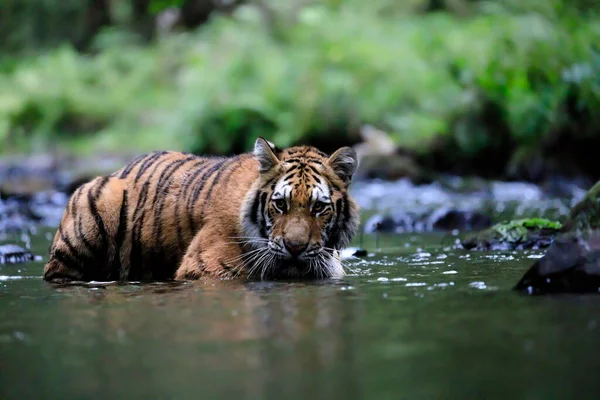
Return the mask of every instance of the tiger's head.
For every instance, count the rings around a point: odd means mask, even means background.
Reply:
[[[337,251],[348,245],[357,231],[359,223],[358,207],[347,191],[358,163],[355,151],[348,147],[341,148],[330,156],[313,147],[301,146],[281,150],[260,137],[255,143],[254,154],[259,172],[259,177],[247,194],[242,208],[241,221],[244,238],[248,239],[252,248],[248,253],[249,277],[274,278],[323,278],[344,276],[344,271]]]

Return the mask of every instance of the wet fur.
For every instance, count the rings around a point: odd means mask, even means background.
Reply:
[[[179,152],[154,152],[140,157],[110,176],[99,177],[77,189],[70,198],[50,250],[50,259],[44,270],[44,279],[51,281],[155,280],[213,278],[246,278],[253,272],[251,263],[260,261],[252,257],[268,239],[267,230],[257,213],[259,208],[267,214],[273,210],[260,208],[268,205],[275,184],[293,164],[298,172],[293,183],[298,189],[295,195],[299,200],[315,179],[328,182],[334,203],[328,232],[313,232],[311,238],[319,234],[326,240],[327,256],[334,272],[317,274],[307,269],[308,262],[280,262],[268,277],[278,277],[277,271],[285,271],[281,277],[288,278],[305,277],[318,278],[343,274],[343,269],[333,266],[339,261],[335,252],[348,244],[358,226],[357,206],[347,193],[350,176],[344,173],[343,157],[333,160],[315,148],[302,146],[280,150],[260,138],[255,152],[228,158],[201,157]],[[300,214],[294,214],[298,221],[309,227]],[[321,225],[311,222],[313,228],[318,229]],[[288,232],[294,226],[287,221]],[[317,165],[321,174],[315,174]],[[343,162],[337,166],[333,161]]]

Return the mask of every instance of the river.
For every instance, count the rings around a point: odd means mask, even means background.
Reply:
[[[222,282],[216,281],[55,287],[41,281],[42,260],[23,264],[0,266],[0,399],[141,398],[182,398],[291,399],[296,398],[363,399],[529,399],[596,398],[600,388],[596,373],[600,360],[593,350],[600,347],[600,301],[594,296],[526,297],[510,290],[529,266],[543,254],[543,250],[470,252],[455,246],[456,236],[448,233],[410,232],[379,237],[377,248],[372,234],[355,241],[371,251],[366,257],[346,259],[348,274],[344,279],[315,282]],[[30,237],[33,253],[45,256],[54,228],[40,228]],[[541,199],[532,199],[539,207]]]

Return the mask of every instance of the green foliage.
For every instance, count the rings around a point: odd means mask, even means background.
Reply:
[[[79,0],[0,0],[0,7],[0,50],[7,51],[24,51],[54,45],[64,40],[74,40],[79,36],[83,27],[83,23],[87,2]]]
[[[185,0],[151,0],[149,6],[149,11],[153,14],[157,14],[162,11],[169,8],[182,6],[185,2]]]
[[[65,46],[0,69],[0,137],[4,152],[24,148],[46,149],[50,145],[75,144],[89,150],[117,150],[127,147],[143,150],[158,147],[224,152],[249,146],[255,136],[265,135],[283,146],[323,135],[350,135],[359,124],[368,123],[387,130],[399,145],[425,154],[440,137],[455,142],[458,154],[473,155],[495,144],[498,121],[485,118],[485,104],[497,105],[501,121],[519,148],[530,148],[549,136],[574,124],[565,106],[572,98],[580,110],[594,110],[600,99],[600,57],[594,48],[600,43],[600,18],[566,6],[567,2],[511,1],[477,3],[456,2],[457,8],[470,10],[462,19],[446,12],[415,16],[423,2],[357,1],[330,1],[298,8],[276,39],[260,8],[249,5],[239,7],[232,17],[216,16],[197,32],[174,34],[145,47],[110,30],[95,39],[100,52],[93,57],[82,55]],[[597,134],[598,113],[590,113],[591,119],[578,130],[578,134]],[[155,0],[151,3],[155,12],[179,2]]]

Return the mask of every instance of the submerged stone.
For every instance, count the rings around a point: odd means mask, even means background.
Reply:
[[[13,264],[31,261],[34,259],[34,255],[27,250],[19,246],[12,244],[5,244],[0,246],[0,265],[5,264]]]
[[[562,227],[561,223],[556,221],[540,218],[532,218],[511,221],[497,224],[488,229],[481,231],[466,238],[461,242],[464,248],[472,250],[506,250],[521,249],[544,248],[549,247]]]
[[[599,293],[600,289],[600,232],[596,231],[591,233],[582,234],[578,233],[568,233],[557,238],[542,258],[538,260],[525,274],[513,289],[529,294],[570,293]]]

